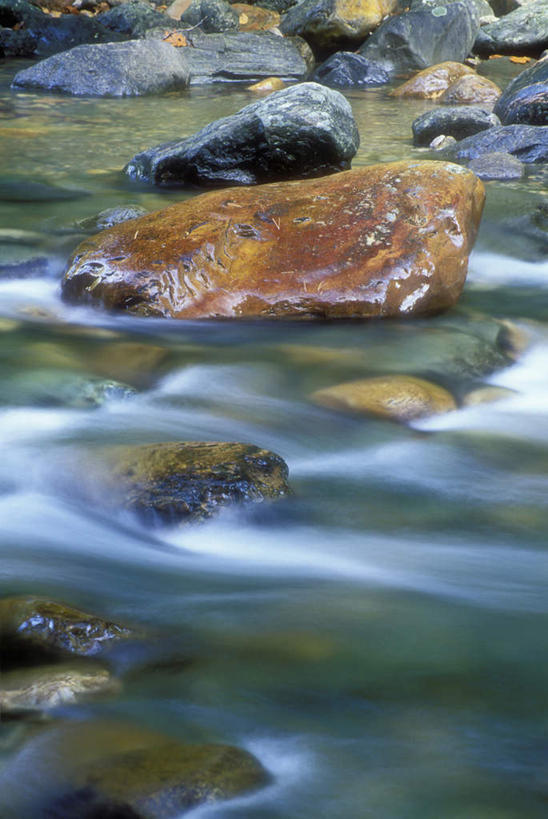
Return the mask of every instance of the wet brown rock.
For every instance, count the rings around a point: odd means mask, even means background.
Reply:
[[[440,103],[451,105],[470,105],[474,104],[489,105],[494,105],[502,93],[500,89],[493,81],[479,75],[471,75],[469,76],[464,76],[454,82],[440,98]]]
[[[269,775],[257,759],[245,750],[232,746],[212,744],[193,745],[175,741],[166,736],[125,723],[97,721],[69,723],[45,730],[28,742],[0,773],[0,814],[11,819],[34,816],[44,816],[86,819],[102,817],[129,817],[145,819],[170,819],[201,803],[220,801],[268,784]]]
[[[81,666],[65,664],[22,669],[3,673],[0,684],[0,711],[7,712],[32,709],[47,709],[77,702],[90,696],[116,692],[119,688],[118,682],[112,678],[107,669],[85,663]]]
[[[231,317],[334,318],[418,315],[437,312],[455,304],[466,278],[468,256],[478,228],[484,201],[484,187],[474,174],[449,162],[403,162],[361,168],[320,179],[224,190],[206,194],[97,234],[77,248],[62,285],[65,300],[103,305],[110,309],[126,310],[138,315],[183,318]]]
[[[392,91],[390,96],[426,99],[437,99],[442,96],[453,83],[465,75],[477,76],[475,70],[461,63],[448,61],[425,69],[416,74],[410,79]]]
[[[95,373],[101,376],[123,381],[139,388],[149,386],[165,372],[164,367],[170,355],[169,350],[164,347],[136,342],[119,341],[106,344],[93,351],[86,360],[86,365]]]
[[[95,655],[114,642],[131,634],[129,629],[58,602],[31,596],[20,596],[0,599],[0,642],[4,662],[11,662],[29,658],[34,662],[41,656],[58,656],[69,655],[86,656]]]
[[[269,77],[259,82],[247,87],[247,90],[255,91],[259,93],[264,92],[272,92],[280,90],[286,87],[285,83],[279,77]]]
[[[388,376],[363,379],[338,385],[315,392],[312,396],[314,402],[329,408],[359,414],[369,414],[388,419],[405,422],[446,412],[456,409],[456,403],[448,391],[429,381],[409,376],[390,375]]]
[[[287,493],[287,468],[283,460],[273,453],[248,444],[231,443],[170,442],[137,446],[111,446],[100,451],[95,468],[90,468],[86,479],[93,482],[106,503],[128,509],[148,523],[170,523],[207,517],[220,507],[239,502],[257,502],[269,498],[279,498]]]
[[[487,386],[476,388],[465,395],[462,400],[463,406],[470,407],[488,403],[491,403],[517,396],[517,391],[507,388],[487,385]]]
[[[240,3],[233,3],[232,8],[239,16],[239,23],[240,31],[267,31],[279,26],[281,17],[279,13],[275,11],[257,6]]]

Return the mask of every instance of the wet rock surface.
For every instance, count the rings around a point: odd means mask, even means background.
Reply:
[[[473,171],[481,179],[487,181],[495,180],[504,181],[519,179],[524,175],[525,169],[524,165],[520,160],[508,153],[496,151],[483,154],[471,160],[468,164],[469,169]]]
[[[312,395],[312,400],[316,403],[331,409],[366,415],[370,415],[402,422],[407,422],[456,409],[456,403],[450,393],[439,385],[414,377],[398,375],[389,375],[345,383],[319,390]]]
[[[272,94],[266,99],[251,104],[232,116],[213,122],[186,140],[161,145],[136,155],[127,165],[125,171],[131,178],[168,186],[186,185],[221,186],[235,184],[249,185],[273,180],[320,175],[347,168],[359,145],[359,136],[350,105],[341,94],[314,83],[304,83]]]
[[[110,309],[128,309],[138,314],[181,318],[230,317],[315,317],[328,318],[416,315],[440,311],[455,303],[465,280],[468,254],[474,240],[483,205],[484,190],[474,175],[453,165],[436,162],[398,162],[351,171],[324,178],[209,193],[96,235],[78,248],[66,274],[62,289],[65,300],[101,304]]]
[[[472,136],[462,140],[454,148],[447,150],[446,155],[461,161],[472,160],[486,153],[501,152],[511,154],[523,162],[528,163],[544,162],[548,160],[548,126],[511,125],[507,126],[496,126],[484,132]]]
[[[18,73],[13,80],[13,88],[33,88],[76,95],[97,96],[136,96],[186,88],[189,84],[190,70],[180,52],[165,42],[136,40],[123,43],[108,43],[96,45],[81,45],[69,51],[54,55]]]
[[[492,54],[530,55],[538,57],[548,45],[548,0],[536,0],[505,15],[493,23],[482,27],[474,45],[474,52],[482,56],[488,56]]]
[[[548,121],[548,58],[544,58],[523,71],[509,83],[495,106],[495,112],[500,118],[503,125],[514,124],[545,125]]]
[[[415,119],[412,124],[414,144],[424,146],[429,145],[436,136],[443,135],[453,136],[457,141],[500,124],[500,119],[489,110],[474,106],[466,106],[448,107],[450,106],[426,112]]]
[[[117,446],[103,449],[99,454],[89,475],[82,477],[86,490],[95,493],[107,503],[130,511],[143,521],[150,524],[169,524],[208,517],[220,508],[234,503],[255,502],[282,497],[289,491],[287,483],[288,470],[284,462],[278,455],[251,445],[234,443],[171,442],[137,446]]]
[[[29,658],[34,662],[41,657],[59,657],[73,655],[86,657],[96,655],[119,640],[131,635],[130,629],[76,609],[62,603],[42,598],[30,596],[19,596],[0,599],[0,633],[4,668],[11,667],[23,663]]]
[[[198,27],[206,33],[218,33],[238,30],[239,26],[239,18],[238,14],[226,0],[193,0],[180,17],[180,21],[190,28],[194,26]]]
[[[50,709],[79,702],[89,697],[117,692],[120,686],[112,677],[108,670],[98,665],[85,663],[77,664],[60,663],[55,665],[41,665],[37,667],[15,670],[3,673],[0,682],[0,708],[4,714],[21,711]]]
[[[96,19],[105,28],[117,34],[135,39],[144,37],[149,30],[164,26],[180,28],[186,27],[164,14],[153,9],[149,3],[138,0],[130,0],[119,4],[109,10],[98,15]]]
[[[329,51],[359,45],[381,22],[383,18],[396,10],[398,0],[334,0],[302,0],[284,15],[280,28],[284,35],[302,36],[316,52]]]
[[[359,53],[371,60],[380,62],[394,75],[404,75],[446,61],[462,62],[470,51],[479,30],[479,16],[476,9],[468,3],[457,0],[447,4],[413,10],[388,18],[376,29],[359,49]]]
[[[501,92],[499,87],[495,83],[484,77],[474,74],[460,77],[444,92],[440,99],[440,103],[452,105],[494,105],[500,96]]]
[[[8,819],[25,816],[62,817],[66,819],[89,819],[101,817],[140,817],[144,819],[171,819],[198,804],[228,799],[268,784],[270,777],[259,761],[247,751],[231,746],[218,744],[186,744],[127,723],[97,721],[68,723],[45,731],[29,741],[0,774],[1,785],[0,806]]]
[[[391,91],[391,96],[405,98],[438,99],[458,80],[464,76],[475,76],[474,69],[461,63],[450,61],[446,61],[424,69],[416,74],[404,83]]]
[[[359,54],[351,52],[337,52],[316,68],[312,75],[311,80],[333,88],[359,88],[383,85],[389,82],[391,74],[378,64],[371,61]]]

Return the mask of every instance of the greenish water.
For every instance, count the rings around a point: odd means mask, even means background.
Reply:
[[[67,258],[84,234],[74,223],[105,208],[133,202],[151,210],[195,193],[154,192],[127,182],[120,170],[138,149],[186,134],[252,100],[242,88],[202,90],[150,99],[94,101],[9,92],[15,63],[0,68],[1,179],[36,181],[88,192],[72,201],[1,201],[0,229],[30,231],[25,237],[2,234],[0,264],[44,258],[45,276],[0,278],[0,376],[2,381],[0,488],[1,593],[38,593],[151,630],[150,647],[116,658],[123,688],[118,696],[55,712],[61,718],[127,717],[181,739],[229,742],[251,749],[274,775],[274,785],[243,800],[195,810],[197,817],[391,819],[512,819],[545,816],[547,795],[546,534],[548,527],[548,268],[542,230],[531,216],[542,200],[545,176],[536,168],[520,183],[488,185],[487,207],[463,297],[457,309],[429,321],[325,324],[194,323],[142,320],[65,306],[59,299],[59,279]],[[287,460],[294,494],[283,503],[229,511],[207,524],[159,533],[81,503],[63,475],[62,458],[99,443],[238,439],[272,449]],[[402,371],[430,377],[462,398],[474,388],[495,384],[515,391],[506,400],[470,407],[410,428],[337,414],[314,406],[307,397],[316,389],[360,376]],[[394,101],[380,90],[349,94],[363,141],[355,165],[425,155],[411,146],[410,121],[430,103]],[[87,408],[69,405],[71,378],[115,378],[138,388],[136,397]],[[526,348],[516,361],[508,356],[510,337],[523,334]],[[507,77],[518,69],[505,61],[489,70]],[[4,757],[17,745],[5,727]]]

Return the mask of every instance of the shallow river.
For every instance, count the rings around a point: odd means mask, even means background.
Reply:
[[[247,798],[193,811],[192,817],[284,819],[519,819],[545,816],[548,789],[546,613],[548,502],[548,270],[540,204],[546,179],[537,168],[518,184],[488,183],[487,206],[459,308],[433,319],[400,323],[192,323],[136,319],[66,306],[59,299],[59,280],[70,252],[85,235],[74,223],[107,207],[133,202],[151,210],[195,194],[151,191],[127,182],[119,170],[139,150],[194,130],[249,103],[253,95],[240,88],[199,90],[150,99],[95,101],[10,92],[8,83],[21,62],[0,68],[0,179],[17,191],[33,180],[88,192],[72,201],[1,201],[1,265],[40,257],[40,276],[0,277],[0,503],[1,593],[36,592],[154,633],[154,663],[129,653],[118,658],[124,686],[119,696],[57,711],[59,717],[124,717],[185,740],[226,742],[251,749],[274,775],[274,784]],[[80,502],[61,465],[67,453],[111,442],[139,443],[166,440],[241,440],[274,450],[288,462],[293,495],[280,503],[229,511],[203,525],[152,532],[125,517]],[[388,372],[416,373],[449,387],[458,398],[487,385],[507,388],[502,400],[471,406],[409,427],[348,416],[317,407],[307,398],[315,389],[359,377]],[[431,103],[394,101],[379,90],[349,94],[363,142],[353,166],[424,155],[410,145],[411,121]],[[137,396],[88,408],[63,405],[60,386],[79,375],[115,378],[138,388]],[[489,71],[502,83],[520,68],[504,60]],[[9,757],[12,741],[6,733],[2,752]]]

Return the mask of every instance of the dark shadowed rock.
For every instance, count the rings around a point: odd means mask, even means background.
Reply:
[[[498,101],[494,109],[504,125],[514,124],[545,125],[548,121],[548,57],[534,64],[522,72],[513,80],[509,84]]]
[[[26,662],[29,658],[35,663],[41,656],[54,657],[70,655],[87,656],[95,655],[115,642],[130,635],[129,629],[58,602],[31,596],[3,598],[0,602],[0,631],[2,654],[4,667]]]
[[[479,30],[479,17],[476,8],[464,1],[457,0],[446,5],[439,5],[407,12],[387,19],[376,29],[359,49],[359,53],[373,61],[381,61],[392,74],[408,74],[445,61],[462,62],[470,51]]]
[[[236,31],[239,27],[239,17],[237,13],[226,0],[192,0],[188,8],[180,17],[180,21],[188,27],[199,26],[205,33],[219,33],[227,31]]]
[[[308,45],[299,38],[285,38],[266,32],[257,33],[245,32],[214,34],[205,34],[197,29],[184,34],[188,47],[178,48],[179,53],[183,51],[191,73],[190,85],[233,82],[256,82],[276,75],[288,83],[301,80],[308,74],[314,64],[313,56]],[[151,29],[146,35],[152,38],[164,38],[166,29]]]
[[[316,68],[312,75],[311,80],[333,88],[362,88],[382,85],[390,81],[390,74],[380,65],[359,54],[350,52],[337,52]]]
[[[14,30],[10,28],[0,28],[0,58],[27,57],[35,55],[37,44],[37,39],[31,32],[24,30]]]
[[[459,140],[500,124],[499,118],[488,110],[473,106],[457,106],[453,107],[438,108],[423,114],[414,120],[412,126],[415,145],[426,146],[437,136],[443,134],[454,137]]]
[[[10,56],[45,56],[69,49],[81,44],[106,42],[120,39],[118,35],[102,26],[97,19],[84,16],[67,14],[57,18],[48,15],[26,0],[0,0],[0,25],[10,29],[17,25],[21,27],[22,31],[14,31],[5,41],[9,49],[18,49],[18,53]],[[13,33],[18,35],[24,32],[26,36],[14,38]]]
[[[491,180],[506,181],[520,179],[524,174],[525,167],[520,160],[508,153],[494,151],[492,152],[483,154],[468,163],[468,167],[481,179],[487,181]]]
[[[447,156],[466,162],[487,153],[498,152],[510,153],[523,162],[527,163],[548,162],[548,126],[510,125],[508,126],[496,126],[486,131],[464,139],[458,143],[454,148],[447,152]]]
[[[86,476],[82,480],[88,490],[104,499],[107,505],[127,509],[149,524],[171,524],[210,516],[221,507],[236,503],[255,502],[282,497],[288,492],[286,464],[278,455],[248,444],[232,443],[171,442],[138,446],[114,446],[101,450]]]
[[[189,85],[190,72],[183,55],[169,44],[154,40],[136,40],[122,43],[108,43],[96,45],[82,45],[68,51],[54,55],[17,73],[12,84],[16,88],[33,88],[86,96],[135,96],[185,88]]]
[[[504,16],[493,23],[481,28],[474,45],[474,52],[482,56],[488,56],[492,54],[506,54],[539,56],[544,49],[548,47],[548,0],[536,0]]]
[[[359,145],[359,136],[350,105],[341,94],[314,83],[305,83],[274,93],[267,98],[247,106],[239,112],[210,124],[186,140],[161,145],[136,155],[127,165],[126,171],[130,177],[160,185],[208,185],[255,184],[272,180],[313,176],[347,168]]]
[[[303,37],[316,52],[322,52],[359,45],[381,22],[384,17],[396,10],[398,0],[302,0],[287,12],[281,22],[280,29],[284,35]]]
[[[183,318],[229,317],[334,318],[410,315],[437,312],[455,303],[465,280],[468,254],[474,241],[483,205],[483,187],[473,174],[449,163],[412,161],[372,166],[316,179],[226,190],[202,195],[106,231],[86,241],[76,251],[63,282],[64,299],[131,311],[137,314]]]
[[[67,723],[42,732],[28,741],[0,773],[0,810],[6,819],[41,817],[45,819],[174,819],[195,805],[227,799],[268,784],[271,778],[258,760],[246,751],[232,746],[213,744],[196,745],[177,742],[164,735],[142,729],[134,725],[103,721]]]

